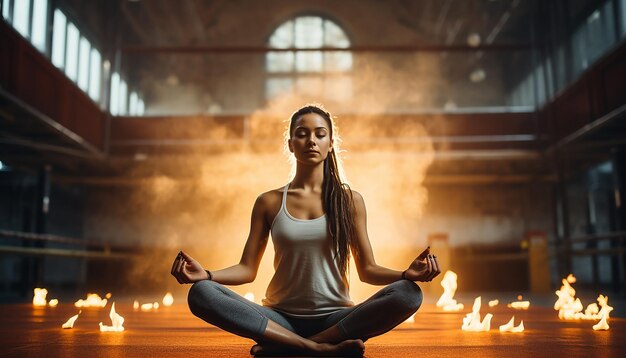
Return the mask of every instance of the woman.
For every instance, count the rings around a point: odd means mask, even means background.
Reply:
[[[173,263],[172,274],[180,283],[194,283],[189,292],[188,301],[192,313],[210,323],[232,333],[255,340],[258,344],[252,347],[251,355],[263,355],[289,352],[316,356],[333,355],[363,355],[365,340],[389,331],[414,313],[422,303],[422,293],[415,281],[429,282],[441,272],[436,258],[427,248],[402,272],[376,265],[366,228],[366,209],[362,196],[341,182],[334,147],[332,116],[320,107],[309,105],[297,110],[290,119],[288,146],[297,161],[294,179],[284,187],[261,194],[256,201],[252,213],[250,232],[239,264],[217,271],[206,270],[193,258],[181,251]],[[254,281],[270,232],[275,248],[275,273],[270,283],[262,306],[249,301],[224,286],[248,283]],[[364,302],[355,306],[349,299],[347,275],[350,251],[354,259],[360,280],[367,283],[387,286]]]

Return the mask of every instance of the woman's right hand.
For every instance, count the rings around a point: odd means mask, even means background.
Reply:
[[[193,283],[204,280],[208,279],[208,273],[204,269],[200,263],[182,251],[180,251],[174,261],[172,266],[171,273],[177,280],[181,284],[189,283]]]

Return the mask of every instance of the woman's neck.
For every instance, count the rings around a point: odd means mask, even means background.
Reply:
[[[324,174],[324,162],[322,162],[317,165],[313,166],[302,165],[298,163],[295,175],[289,188],[301,188],[307,190],[316,191],[321,190],[323,182]]]

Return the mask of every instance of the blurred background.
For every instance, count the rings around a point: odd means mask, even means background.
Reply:
[[[2,0],[0,28],[0,302],[30,301],[34,287],[45,287],[56,296],[82,297],[86,291],[133,297],[171,291],[182,297],[189,286],[179,286],[169,273],[173,257],[182,248],[212,271],[238,263],[247,236],[252,206],[258,194],[289,182],[292,164],[284,153],[284,128],[291,113],[306,102],[320,102],[336,117],[347,181],[366,198],[370,236],[378,263],[402,271],[426,245],[432,245],[445,267],[459,274],[459,292],[513,292],[550,294],[570,272],[578,278],[577,288],[625,297],[626,177],[626,0],[345,0],[341,1],[247,0]],[[272,274],[273,246],[269,243],[256,282],[233,288],[262,298]],[[379,288],[361,284],[353,268],[351,275],[352,298],[359,302]],[[434,296],[443,291],[437,282],[424,287]]]

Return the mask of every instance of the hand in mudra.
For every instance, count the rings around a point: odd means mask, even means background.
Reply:
[[[205,271],[200,263],[182,251],[180,251],[174,261],[172,266],[171,273],[177,280],[181,284],[190,283],[194,283],[208,278],[208,273]]]
[[[429,247],[421,253],[411,264],[408,269],[404,273],[404,278],[413,281],[429,282],[442,272],[441,271],[437,259],[436,255],[430,255],[430,247]]]

